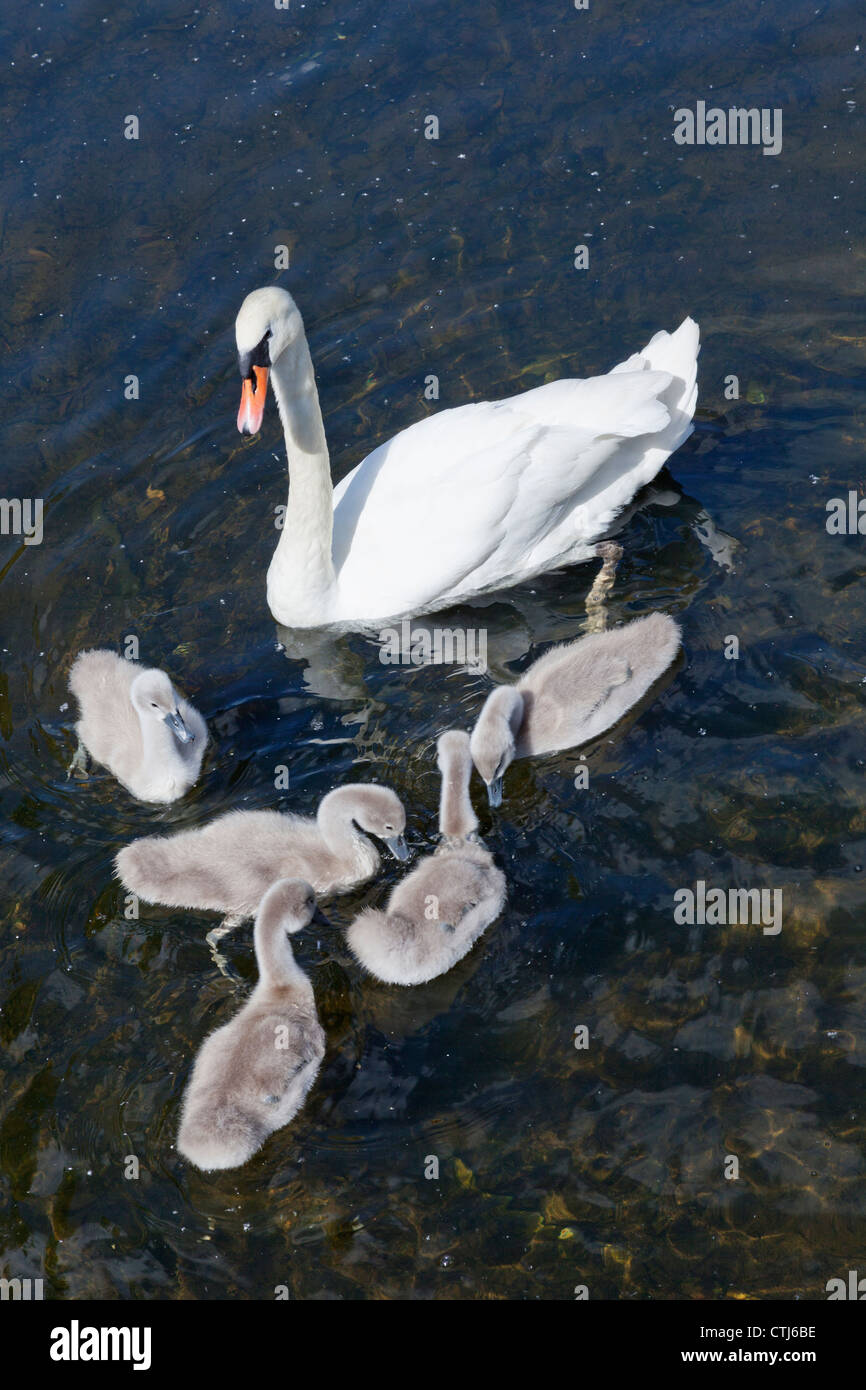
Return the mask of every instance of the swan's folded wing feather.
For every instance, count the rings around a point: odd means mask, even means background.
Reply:
[[[530,449],[542,430],[535,425],[494,418],[492,406],[463,407],[420,422],[378,449],[336,489],[333,552],[341,591],[364,611],[395,615],[413,609],[451,590],[501,546],[522,475],[530,461]],[[463,416],[462,432],[449,417]]]
[[[579,506],[588,504],[598,479],[621,447],[621,442],[665,430],[670,414],[657,396],[671,384],[669,374],[649,371],[611,378],[555,382],[503,402],[474,404],[440,412],[410,427],[368,456],[336,489],[333,552],[341,591],[361,612],[399,615],[442,597],[492,588],[532,569],[540,546]]]
[[[547,426],[579,427],[600,436],[610,434],[623,438],[659,432],[669,423],[668,412],[659,397],[670,387],[672,377],[667,371],[649,371],[637,366],[630,372],[585,379],[560,379],[533,389],[502,404],[516,408],[534,420]]]
[[[205,1047],[219,1046],[219,1053],[213,1051],[215,1070],[218,1062],[221,1084],[227,1094],[241,1095],[248,1094],[251,1100],[262,1102],[272,1096],[282,1097],[304,1065],[322,1055],[316,1032],[303,1018],[288,1011],[270,1008],[260,1009],[251,1001],[227,1026],[207,1040]]]

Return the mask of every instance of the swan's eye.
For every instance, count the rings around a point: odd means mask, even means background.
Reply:
[[[270,367],[270,356],[268,343],[272,335],[271,330],[267,329],[265,333],[251,355],[250,362],[250,366]]]
[[[157,702],[151,702],[152,708],[157,709],[158,707],[156,703]]]
[[[272,335],[271,330],[267,329],[265,333],[256,346],[251,352],[239,354],[238,361],[239,371],[242,379],[249,379],[255,383],[254,367],[270,368],[271,364],[268,343]]]
[[[394,832],[394,826],[386,822],[384,829],[388,832]]]

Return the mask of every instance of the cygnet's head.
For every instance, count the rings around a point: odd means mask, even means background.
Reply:
[[[504,774],[516,755],[515,736],[523,714],[523,699],[513,687],[501,686],[493,690],[487,699],[470,738],[470,750],[475,767],[487,785],[489,803],[493,808],[501,805]]]
[[[280,879],[271,885],[262,898],[258,910],[258,917],[275,926],[279,925],[290,934],[301,930],[317,919],[324,924],[327,920],[319,910],[315,893],[310,884],[302,879]]]
[[[160,670],[145,670],[134,679],[130,688],[130,697],[133,705],[141,718],[163,721],[181,744],[194,742],[194,735],[185,724],[178,707],[178,697],[168,676]]]
[[[279,286],[268,286],[251,292],[245,299],[236,318],[235,329],[239,369],[243,382],[241,403],[238,416],[238,428],[241,433],[256,434],[261,427],[264,411],[269,370],[288,346],[304,333],[303,321],[292,296]]]
[[[410,857],[404,837],[406,820],[404,808],[398,796],[389,788],[376,785],[360,785],[352,788],[352,818],[361,829],[383,841],[396,859],[404,861]]]

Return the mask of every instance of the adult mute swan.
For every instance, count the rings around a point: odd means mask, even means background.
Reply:
[[[199,1051],[185,1096],[178,1134],[178,1152],[204,1171],[236,1167],[247,1162],[273,1132],[289,1123],[301,1108],[318,1071],[325,1051],[325,1036],[318,1019],[312,985],[295,961],[288,937],[310,923],[318,909],[311,885],[299,880],[280,880],[272,885],[262,899],[255,922],[254,941],[260,981],[242,1010],[228,1023],[211,1034]]]
[[[80,718],[76,726],[80,746],[70,770],[79,766],[83,752],[107,768],[136,799],[167,804],[181,797],[197,780],[208,739],[207,725],[196,709],[176,692],[169,677],[161,670],[143,667],[108,650],[100,649],[79,653],[69,673],[69,687],[80,705]]]
[[[680,647],[680,628],[669,615],[654,613],[619,628],[590,633],[571,643],[556,645],[533,663],[513,686],[498,686],[489,694],[471,736],[470,747],[475,766],[487,785],[489,803],[495,807],[501,805],[503,777],[513,759],[577,747],[611,728],[643,696],[673,661]]]
[[[645,349],[598,378],[558,380],[502,401],[468,404],[424,418],[373,451],[334,490],[313,367],[301,316],[289,292],[275,285],[251,292],[235,320],[238,361],[243,384],[237,427],[254,435],[261,427],[268,379],[272,382],[286,440],[290,487],[283,529],[267,575],[268,604],[275,619],[285,627],[366,626],[443,607],[529,579],[544,571],[594,556],[594,544],[620,511],[689,435],[697,397],[698,326],[688,317],[675,333],[657,332]]]

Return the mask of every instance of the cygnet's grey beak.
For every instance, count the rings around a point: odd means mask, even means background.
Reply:
[[[503,776],[498,776],[487,784],[487,788],[489,805],[493,808],[501,807],[503,796]]]
[[[387,837],[384,842],[394,857],[400,861],[404,862],[409,859],[409,852],[404,836]]]
[[[166,714],[165,721],[176,737],[181,744],[185,744],[194,742],[194,736],[185,723],[178,709],[173,712]]]
[[[322,912],[321,908],[317,906],[311,919],[311,923],[313,923],[330,928],[332,924],[329,918]]]

